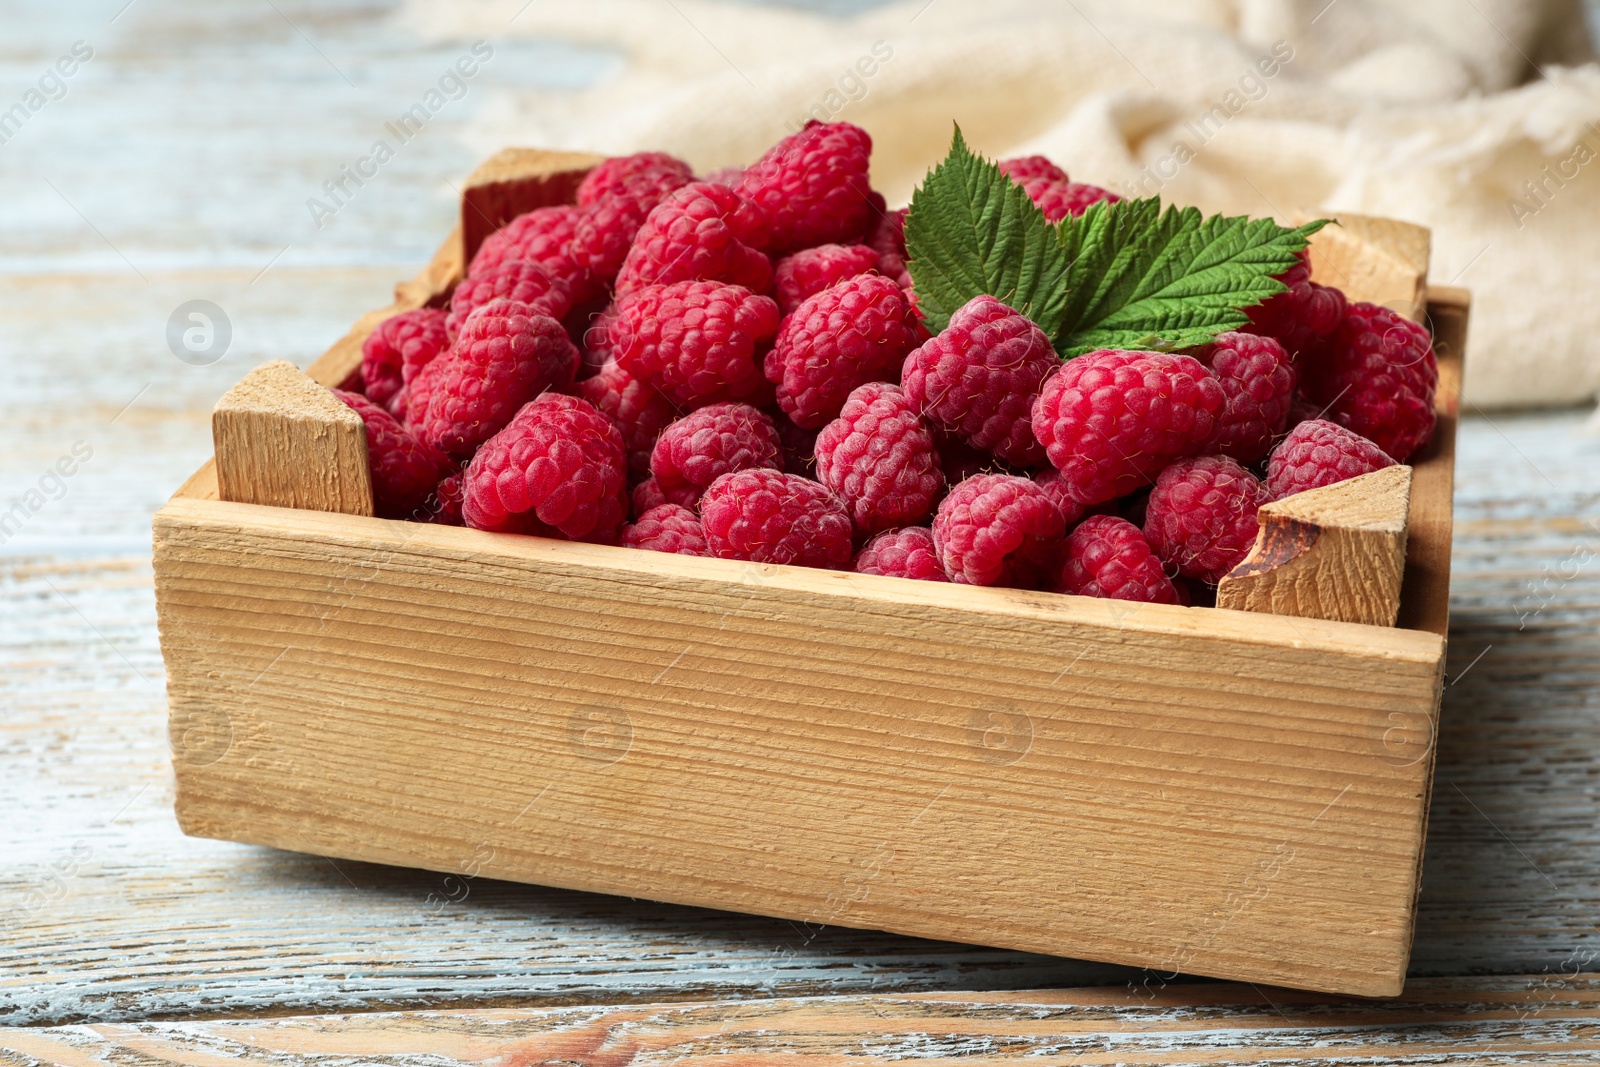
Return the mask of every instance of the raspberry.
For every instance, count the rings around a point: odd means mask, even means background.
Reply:
[[[639,517],[665,504],[674,504],[690,510],[696,507],[703,491],[701,487],[686,483],[667,490],[660,486],[654,477],[649,477],[633,488],[631,495],[632,514]]]
[[[1041,154],[1002,160],[997,164],[1000,171],[1005,174],[1019,185],[1035,179],[1064,183],[1070,180],[1066,171]]]
[[[437,525],[464,526],[462,514],[464,472],[456,471],[440,482],[428,502],[428,515],[423,521]]]
[[[1029,320],[992,296],[980,295],[954,313],[947,328],[910,354],[904,362],[903,381],[907,394],[931,422],[1004,461],[1025,467],[1043,463],[1045,451],[1034,437],[1030,416],[1033,400],[1045,379],[1060,363],[1045,334]]]
[[[1269,457],[1266,487],[1274,499],[1336,483],[1394,465],[1396,461],[1371,441],[1337,424],[1321,419],[1303,421],[1291,430]]]
[[[1347,309],[1346,299],[1340,290],[1320,285],[1310,280],[1311,270],[1308,252],[1302,251],[1296,264],[1276,279],[1288,287],[1288,291],[1274,295],[1262,303],[1245,310],[1250,319],[1249,332],[1277,338],[1292,358],[1336,330]]]
[[[792,313],[809,297],[838,283],[877,269],[880,255],[869,246],[826,244],[802,250],[780,260],[774,269],[774,291],[782,313],[786,316]]]
[[[384,319],[364,341],[361,371],[366,397],[399,417],[404,416],[403,399],[396,401],[403,386],[425,365],[447,347],[444,311],[422,307]]]
[[[1371,440],[1388,455],[1403,463],[1429,441],[1435,425],[1434,397],[1438,380],[1437,362],[1428,332],[1420,325],[1387,308],[1365,302],[1351,303],[1337,331],[1306,356],[1302,372],[1303,390],[1311,401],[1328,405],[1328,418]]]
[[[1218,416],[1218,432],[1211,448],[1243,463],[1253,463],[1266,454],[1274,439],[1285,431],[1295,392],[1297,374],[1284,347],[1272,337],[1236,332],[1218,334],[1206,362],[1219,381],[1226,401]]]
[[[428,405],[417,426],[419,439],[458,459],[468,459],[477,447],[505,427],[523,405],[549,388],[563,388],[571,381],[579,356],[559,322],[530,306],[498,299],[478,309],[463,325],[452,351],[428,366],[435,374],[428,383]]]
[[[1085,183],[1052,180],[1048,178],[1037,177],[1018,182],[1044,214],[1048,221],[1054,223],[1068,216],[1081,216],[1092,204],[1102,201],[1121,201],[1123,197],[1103,188]]]
[[[456,337],[468,317],[473,311],[495,299],[505,299],[534,306],[540,313],[560,321],[572,309],[574,302],[566,282],[541,264],[531,261],[512,261],[480,275],[466,278],[456,287],[445,324],[450,337]]]
[[[480,529],[499,529],[518,516],[530,516],[575,540],[611,541],[625,516],[626,459],[621,436],[611,421],[583,399],[548,392],[525,405],[505,428],[484,443],[465,471],[463,513],[468,526]]]
[[[723,474],[754,468],[782,469],[781,443],[772,419],[761,411],[743,403],[722,403],[701,408],[666,427],[655,444],[650,461],[650,471],[663,492],[671,492],[686,485],[702,491]]]
[[[907,267],[904,228],[907,209],[902,208],[892,211],[875,210],[873,223],[863,242],[878,254],[877,270],[881,274],[894,280],[904,289],[911,289],[911,280]]]
[[[1033,431],[1055,467],[1061,470],[1074,499],[1090,505],[1125,495],[1150,480],[1171,462],[1201,452],[1215,436],[1217,420],[1226,400],[1217,378],[1194,358],[1185,355],[1102,349],[1070,360],[1044,383],[1032,413]]]
[[[610,338],[610,328],[617,315],[615,303],[607,305],[597,313],[590,314],[582,324],[576,343],[581,353],[580,377],[586,377],[597,373],[605,366],[614,361],[614,353]],[[570,336],[573,331],[570,318],[567,322]]]
[[[1044,490],[1028,479],[1011,475],[982,474],[969,478],[953,488],[940,505],[931,527],[937,551],[947,575],[956,583],[1036,589],[1053,562],[1066,527],[1061,513]]]
[[[811,123],[799,132],[780,141],[759,160],[746,169],[738,189],[763,209],[771,222],[771,248],[783,252],[831,242],[846,242],[865,232],[870,215],[868,165],[873,141],[864,130],[848,123]]]
[[[759,249],[766,239],[765,220],[757,207],[726,186],[696,181],[673,192],[651,210],[639,230],[617,276],[615,288],[619,297],[644,287],[693,280],[720,281],[745,287],[756,292],[765,291],[771,283],[771,262]]]
[[[610,362],[589,378],[577,383],[578,394],[611,419],[621,433],[628,457],[628,469],[631,479],[648,476],[651,452],[661,432],[676,416],[677,412],[670,402],[647,383],[636,378],[618,364]]]
[[[1032,480],[1046,493],[1059,509],[1067,526],[1071,527],[1090,509],[1072,497],[1068,486],[1061,472],[1052,467],[1034,475]]]
[[[895,385],[870,382],[855,389],[847,399],[838,418],[823,427],[816,439],[816,478],[846,501],[857,530],[867,534],[926,521],[945,486],[932,434],[902,390]]]
[[[1180,600],[1177,590],[1139,529],[1125,519],[1108,515],[1094,515],[1082,521],[1067,539],[1055,585],[1056,592],[1150,603],[1178,604]]]
[[[745,168],[738,166],[725,166],[709,172],[699,180],[711,183],[725,185],[736,189],[744,176]]]
[[[818,428],[836,416],[850,392],[865,382],[891,379],[914,343],[909,308],[901,289],[891,280],[875,275],[863,275],[837,284],[806,299],[785,321],[764,364],[766,379],[777,386],[777,404],[799,427]]]
[[[366,397],[337,389],[332,392],[363,419],[367,446],[368,463],[374,496],[375,513],[382,518],[417,518],[426,511],[429,498],[449,467],[448,460],[436,450],[418,441],[387,411]]]
[[[573,240],[587,212],[583,209],[568,205],[539,208],[518,216],[483,240],[468,269],[467,278],[486,275],[512,262],[533,261],[544,267],[551,276],[571,281],[584,272],[574,252]]]
[[[950,582],[937,555],[931,530],[921,525],[882,532],[870,540],[855,557],[851,569],[857,573],[881,575],[939,582]]]
[[[606,159],[591,170],[578,187],[575,201],[582,206],[593,206],[614,195],[638,196],[654,194],[657,201],[672,191],[694,180],[692,168],[685,162],[665,153],[645,152]]]
[[[1234,460],[1223,456],[1210,456],[1177,462],[1162,471],[1148,499],[1143,530],[1147,542],[1162,560],[1184,576],[1214,584],[1241,562],[1254,544],[1258,530],[1257,509],[1272,498],[1263,484]]]
[[[699,504],[706,538],[713,555],[726,559],[840,569],[847,567],[852,557],[851,521],[842,503],[824,486],[802,477],[759,468],[722,475],[707,488]]]
[[[710,556],[701,520],[694,512],[684,507],[668,503],[654,508],[642,514],[636,523],[624,527],[620,543],[624,546],[666,553],[699,556]]]
[[[641,289],[620,301],[609,331],[616,360],[633,375],[648,381],[672,402],[687,409],[721,401],[764,398],[769,388],[761,374],[757,358],[777,331],[780,317],[775,301],[738,286],[706,281],[689,281]]]

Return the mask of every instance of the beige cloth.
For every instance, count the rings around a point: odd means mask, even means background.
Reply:
[[[500,92],[479,110],[467,134],[480,154],[511,143],[617,152],[659,147],[707,168],[747,161],[810,115],[859,122],[875,138],[874,181],[894,202],[905,202],[922,173],[947,150],[953,119],[976,147],[994,157],[1043,151],[1082,180],[1213,210],[1290,217],[1300,210],[1374,212],[1434,228],[1433,278],[1475,291],[1467,398],[1485,407],[1578,402],[1600,394],[1600,79],[1577,0],[911,0],[838,20],[789,8],[691,0],[531,0],[479,0],[412,0],[401,18],[429,39],[457,40],[518,34],[616,50],[618,70],[591,90]]]

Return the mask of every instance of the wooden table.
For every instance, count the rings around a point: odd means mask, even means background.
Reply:
[[[501,86],[587,78],[604,60],[508,40],[471,91],[319,231],[303,203],[456,53],[416,45],[371,6],[222,4],[193,8],[147,0],[125,12],[68,4],[6,17],[22,24],[0,66],[13,86],[33,80],[77,39],[93,41],[96,57],[0,153],[0,509],[37,501],[0,539],[0,1025],[0,1062],[143,1062],[140,1053],[199,1063],[227,1055],[289,1063],[360,1054],[395,1062],[606,1062],[780,1052],[879,1059],[1048,1057],[1048,1062],[1230,1062],[1302,1055],[1332,1062],[1531,1062],[1558,1049],[1563,1062],[1600,1062],[1600,938],[1600,438],[1580,435],[1582,412],[1468,417],[1461,436],[1450,666],[1411,988],[1397,1004],[1350,1003],[1271,989],[1152,976],[1129,969],[323,859],[181,836],[174,821],[149,559],[149,515],[210,450],[208,410],[246,369],[275,356],[305,363],[424,259],[449,224],[456,182],[477,155],[456,139],[463,119]],[[192,298],[220,304],[233,326],[227,356],[205,367],[179,361],[165,340],[169,315]],[[48,473],[78,448],[70,478]]]

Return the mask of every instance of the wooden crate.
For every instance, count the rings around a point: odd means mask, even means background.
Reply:
[[[159,628],[168,676],[177,815],[184,832],[334,856],[778,916],[1332,992],[1390,996],[1401,991],[1412,937],[1445,653],[1455,412],[1467,310],[1464,292],[1426,287],[1426,231],[1354,217],[1314,248],[1319,276],[1347,277],[1353,297],[1428,306],[1441,358],[1439,430],[1423,456],[1363,488],[1291,498],[1266,517],[1256,553],[1224,587],[1221,601],[1254,611],[1148,605],[657,554],[372,518],[359,427],[309,386],[340,384],[359,366],[361,340],[388,314],[444,301],[480,238],[522,210],[567,199],[592,158],[521,151],[499,155],[468,183],[461,227],[387,309],[367,315],[303,376],[285,366],[260,370],[218,407],[217,451],[154,519]],[[278,485],[261,470],[307,459],[317,471]]]

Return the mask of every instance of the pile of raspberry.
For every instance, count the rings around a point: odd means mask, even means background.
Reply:
[[[1280,278],[1287,290],[1249,311],[1250,325],[1188,352],[1099,350],[1063,362],[1039,327],[994,296],[976,296],[932,336],[918,311],[904,247],[905,209],[889,210],[869,182],[870,136],[849,123],[811,123],[747,167],[697,179],[685,162],[657,152],[609,159],[584,178],[574,203],[525,213],[483,241],[446,307],[413,310],[386,320],[364,344],[360,394],[338,394],[365,419],[379,515],[680,554],[1172,604],[1200,603],[1253,546],[1261,504],[1409,460],[1430,441],[1438,370],[1427,331],[1400,315],[1312,281],[1306,256]],[[1005,160],[1000,167],[1054,220],[1115,195],[1073,180],[1047,158]]]

